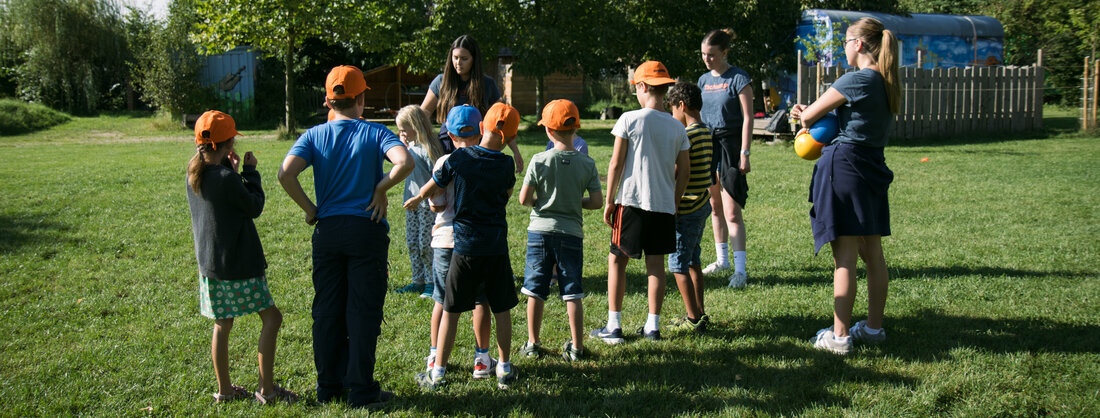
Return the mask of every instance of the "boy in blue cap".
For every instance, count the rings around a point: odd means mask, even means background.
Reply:
[[[518,111],[509,105],[498,103],[489,109],[481,126],[482,138],[479,145],[457,149],[417,195],[405,202],[405,208],[414,208],[440,188],[453,183],[455,215],[453,224],[455,245],[445,285],[446,289],[435,364],[431,371],[417,375],[417,381],[423,388],[434,389],[442,385],[460,314],[473,309],[478,296],[482,291],[497,323],[497,342],[500,360],[495,369],[499,388],[506,389],[516,380],[517,374],[510,362],[511,321],[510,310],[518,304],[508,252],[507,239],[506,205],[513,191],[515,180],[513,159],[500,151],[515,138],[519,121]],[[457,128],[460,134],[477,128],[478,111],[470,105],[453,107],[448,116],[448,129]]]

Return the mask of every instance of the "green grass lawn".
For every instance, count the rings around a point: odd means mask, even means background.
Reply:
[[[827,249],[814,258],[806,198],[812,163],[797,158],[789,145],[754,144],[747,219],[750,279],[745,290],[726,289],[724,276],[707,278],[706,307],[714,322],[707,336],[671,335],[659,343],[634,339],[615,347],[588,340],[589,360],[570,365],[556,353],[569,333],[561,301],[548,302],[542,340],[555,354],[539,360],[515,359],[522,380],[509,392],[469,377],[474,341],[466,319],[461,322],[447,388],[437,393],[422,392],[412,380],[427,352],[429,300],[389,294],[375,377],[399,397],[383,411],[395,415],[932,415],[1100,415],[1100,137],[1072,134],[1073,111],[1049,109],[1046,131],[1029,135],[952,138],[893,144],[885,152],[896,177],[890,192],[894,235],[883,240],[892,279],[886,314],[887,344],[858,348],[845,358],[813,350],[806,339],[831,322],[831,257]],[[213,406],[214,377],[208,352],[212,322],[198,314],[196,265],[184,188],[184,166],[194,151],[190,131],[154,128],[152,119],[137,114],[82,118],[30,135],[0,138],[0,148],[8,157],[0,172],[0,415],[254,415],[262,411],[253,401]],[[304,402],[262,410],[280,415],[363,414],[340,405],[316,406],[311,341],[310,233],[302,214],[276,183],[275,170],[292,143],[275,141],[272,131],[247,132],[237,150],[256,152],[267,195],[266,211],[256,222],[267,253],[269,286],[285,316],[276,362],[276,381],[303,395]],[[599,327],[606,318],[606,250],[610,235],[597,210],[585,216],[585,328]],[[239,318],[231,338],[231,365],[236,383],[255,388],[258,316]],[[399,190],[390,192],[390,289],[406,285],[409,271]],[[623,328],[641,327],[646,313],[644,266],[638,260],[630,264]],[[508,209],[512,269],[522,272],[529,210],[513,199]],[[607,173],[611,122],[585,121],[583,132],[602,175]],[[683,315],[683,306],[671,280],[662,319]],[[527,160],[546,143],[540,132],[525,132],[520,141]],[[527,338],[523,304],[513,310],[514,348]],[[704,264],[713,261],[713,240],[708,231],[703,244]],[[856,303],[856,320],[866,315],[866,300]],[[311,171],[302,180],[312,196]]]

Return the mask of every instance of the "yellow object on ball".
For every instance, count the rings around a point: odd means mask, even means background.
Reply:
[[[815,140],[809,132],[804,132],[797,136],[794,143],[794,148],[797,155],[806,160],[817,160],[821,155],[824,144],[823,144]]]

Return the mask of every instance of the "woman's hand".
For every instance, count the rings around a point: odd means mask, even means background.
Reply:
[[[790,117],[794,119],[801,120],[801,115],[802,111],[806,109],[807,106],[802,104],[796,104],[791,107],[790,112]]]

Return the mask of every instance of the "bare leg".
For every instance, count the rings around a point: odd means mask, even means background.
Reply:
[[[860,246],[860,237],[850,236],[842,236],[831,242],[835,265],[834,278],[834,320],[833,331],[836,336],[843,337],[848,335],[856,291],[856,279],[858,251]]]
[[[712,211],[711,215],[714,240],[716,244],[728,242],[729,232],[724,215],[723,204],[721,196],[722,192],[722,187],[716,183],[709,188]]]
[[[686,312],[688,317],[694,320],[697,320],[702,316],[696,300],[697,294],[692,279],[688,274],[678,273],[673,273],[680,294],[681,294],[685,307]]]
[[[583,305],[581,299],[574,299],[566,302],[567,311],[570,325],[570,330],[574,349],[583,349],[583,343],[584,339],[583,332]]]
[[[497,324],[496,333],[497,331],[497,342],[499,358],[501,362],[510,362],[510,355],[512,332],[510,309],[499,313],[492,314]]]
[[[440,322],[439,331],[439,335],[440,339],[437,348],[436,367],[447,367],[450,354],[454,344],[458,320],[462,313],[455,313],[444,311]]]
[[[880,235],[862,237],[862,244],[860,248],[860,255],[863,260],[867,270],[868,304],[868,313],[867,326],[876,329],[882,328],[883,323],[884,311],[888,290],[889,275],[881,243]]]
[[[490,314],[487,307],[483,304],[476,304],[472,315],[473,329],[475,337],[475,343],[478,349],[487,350],[490,344],[491,330],[492,326]]]
[[[625,292],[625,270],[630,258],[623,256],[619,256],[609,253],[608,260],[608,301],[609,311],[617,312],[621,312],[622,308],[622,303]],[[663,273],[663,263],[661,269]]]
[[[646,254],[645,258],[648,281],[648,293],[649,313],[654,314],[660,314],[662,308],[665,291],[665,287],[666,279],[664,265],[664,255],[650,255]]]
[[[430,329],[430,347],[437,347],[441,341],[439,339],[439,330],[443,312],[443,305],[440,303],[435,303],[432,311]]]
[[[544,306],[545,302],[537,298],[528,296],[527,315],[528,341],[532,343],[540,343],[540,338],[541,325],[543,320]]]
[[[721,193],[726,217],[726,222],[729,229],[730,241],[730,251],[745,251],[746,247],[746,231],[742,213],[742,207],[723,189]]]
[[[259,370],[259,378],[261,390],[261,394],[265,396],[274,396],[273,366],[276,348],[277,338],[283,319],[281,312],[278,308],[273,306],[273,307],[260,311],[259,315],[262,321],[262,328],[259,340],[259,352],[258,356]]]
[[[704,290],[703,275],[701,270],[701,266],[689,266],[689,274],[694,290],[696,294],[695,299],[700,317],[705,313],[704,296],[703,298]]]
[[[216,319],[212,334],[211,353],[215,371],[215,375],[218,386],[218,390],[221,395],[231,395],[235,394],[232,385],[229,371],[228,358],[228,338],[234,322],[233,318],[227,318],[225,319]]]

